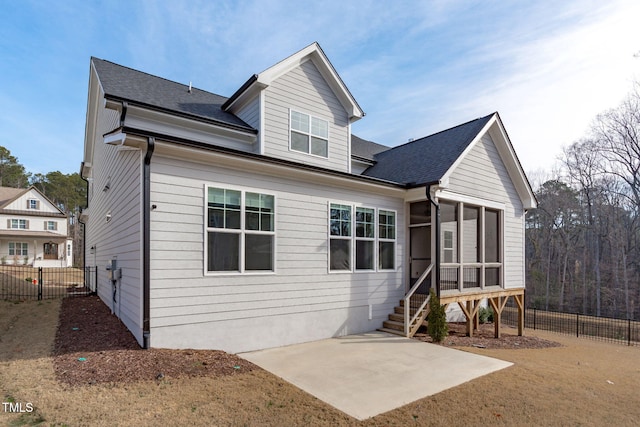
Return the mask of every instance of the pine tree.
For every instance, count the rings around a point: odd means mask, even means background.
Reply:
[[[436,295],[433,289],[430,290],[429,313],[427,317],[428,322],[427,327],[427,332],[434,342],[442,342],[448,334],[448,325],[446,319],[445,307],[440,304],[440,300]]]

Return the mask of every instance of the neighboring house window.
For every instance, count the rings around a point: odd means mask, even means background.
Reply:
[[[27,243],[15,242],[9,242],[8,247],[9,245],[9,255],[12,256],[28,256],[28,245]]]
[[[330,204],[330,217],[329,221],[330,235],[330,240],[329,244],[330,248],[330,270],[351,270],[351,249],[352,233],[351,229],[352,225],[351,219],[352,213],[352,209],[350,205],[334,204]]]
[[[378,268],[382,270],[391,270],[395,269],[395,250],[396,228],[396,216],[395,212],[386,210],[379,210],[378,215],[379,232],[378,253]]]
[[[36,199],[28,199],[27,202],[27,209],[31,209],[35,210],[39,209],[39,201]]]
[[[220,188],[208,187],[207,204],[207,272],[274,271],[275,212],[275,199],[272,195]]]
[[[297,112],[292,110],[290,114],[290,146],[291,150],[319,156],[324,157],[328,157],[328,122],[324,120],[303,113]]]
[[[8,225],[10,229],[28,229],[28,220],[22,219],[11,219],[9,220],[8,221]]]
[[[375,253],[374,251],[375,239],[375,210],[370,208],[366,208],[356,207],[356,222],[356,270],[374,270]]]
[[[45,221],[45,230],[52,231],[56,231],[57,229],[57,222],[55,221]]]

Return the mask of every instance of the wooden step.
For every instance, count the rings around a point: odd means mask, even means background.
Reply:
[[[398,306],[394,307],[394,312],[395,314],[404,315],[404,307],[403,307]],[[410,314],[413,316],[416,312],[417,311],[416,309],[412,309],[411,311],[410,309]]]
[[[404,314],[393,313],[388,315],[388,319],[392,321],[401,322],[399,323],[404,323]]]
[[[386,328],[382,327],[384,328],[379,328],[376,330],[380,331],[396,335],[403,336],[404,338],[404,331],[401,331],[393,329]]]
[[[383,328],[399,330],[397,331],[404,331],[404,323],[391,320],[388,320],[383,322]]]

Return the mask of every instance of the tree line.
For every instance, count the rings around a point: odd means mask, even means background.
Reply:
[[[69,216],[69,232],[74,241],[74,263],[79,266],[83,265],[83,238],[82,225],[77,222],[81,209],[86,205],[87,186],[85,181],[80,177],[79,173],[65,174],[59,171],[55,171],[44,174],[40,173],[33,174],[27,171],[17,158],[11,154],[7,148],[0,146],[0,186],[18,188],[26,188],[33,186],[40,191],[59,208]]]
[[[560,168],[534,188],[539,206],[527,214],[525,234],[526,246],[527,305],[531,307],[629,319],[640,319],[640,83],[636,83],[632,91],[618,107],[605,112],[596,117],[587,135],[564,149]]]

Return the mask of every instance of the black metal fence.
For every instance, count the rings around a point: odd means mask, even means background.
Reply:
[[[97,267],[73,268],[50,268],[22,266],[0,266],[0,300],[10,300],[15,301],[52,299],[66,297],[83,296],[96,293],[97,277]]]
[[[525,328],[543,330],[599,340],[629,345],[640,345],[640,322],[633,320],[591,316],[574,313],[548,311],[531,308],[525,308]],[[517,327],[518,317],[518,309],[512,306],[507,305],[502,314],[502,320],[504,324]]]

